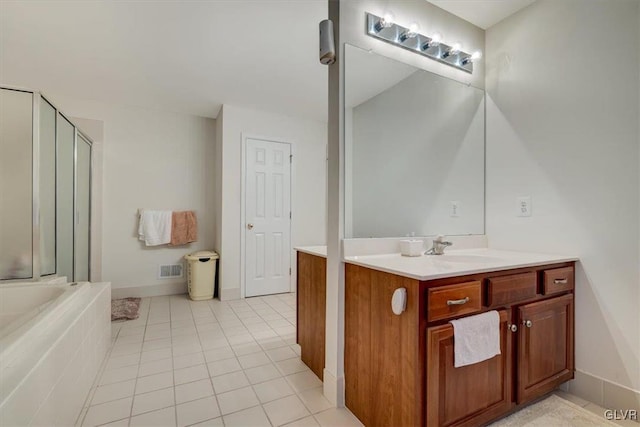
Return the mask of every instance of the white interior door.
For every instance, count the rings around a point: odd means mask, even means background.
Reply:
[[[245,169],[245,297],[290,292],[290,257],[291,249],[290,226],[291,186],[290,182],[291,170],[291,148],[290,144],[249,138],[246,140]]]

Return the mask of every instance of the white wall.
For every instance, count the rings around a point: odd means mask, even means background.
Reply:
[[[639,77],[640,71],[639,2],[624,0],[541,0],[488,30],[486,42],[488,104],[487,109],[487,231],[490,246],[496,248],[573,254],[579,256],[576,291],[576,367],[581,373],[606,382],[595,386],[593,399],[610,406],[611,383],[640,391],[640,290],[638,266],[639,254]],[[532,196],[533,215],[528,218],[515,217],[516,196]]]
[[[324,385],[325,396],[338,405],[343,405],[344,299],[344,265],[341,252],[341,240],[344,236],[344,124],[343,110],[344,106],[344,43],[348,43],[407,63],[484,89],[484,67],[482,61],[472,75],[365,35],[365,11],[381,15],[386,9],[391,9],[399,23],[407,24],[414,20],[418,21],[424,33],[429,34],[438,31],[442,33],[445,41],[458,40],[470,51],[479,49],[484,51],[484,30],[469,23],[425,1],[379,0],[343,0],[339,2],[329,2],[329,18],[334,21],[338,61],[335,65],[329,68],[328,176],[327,269],[327,307]]]
[[[91,102],[52,96],[53,100],[65,114],[104,122],[103,165],[103,216],[102,279],[112,283],[114,296],[163,294],[186,291],[186,279],[157,279],[158,265],[182,262],[182,256],[193,251],[213,248],[214,228],[214,172],[215,120],[201,117]],[[173,248],[168,246],[146,247],[137,238],[137,212],[139,208],[170,210],[195,210],[198,218],[198,242]],[[139,287],[143,289],[123,289]]]
[[[326,140],[327,136],[326,123],[312,120],[301,119],[228,105],[224,105],[218,119],[218,123],[222,130],[222,147],[218,146],[218,152],[222,152],[222,158],[218,164],[222,169],[221,187],[218,191],[221,196],[216,224],[216,229],[221,229],[221,239],[216,249],[221,254],[220,269],[221,299],[240,298],[241,262],[241,194],[242,135],[246,135],[281,139],[294,144],[294,152],[292,182],[292,246],[324,245],[326,237]],[[295,263],[292,262],[292,277],[295,277]]]

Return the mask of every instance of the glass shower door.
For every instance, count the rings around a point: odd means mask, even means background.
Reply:
[[[77,137],[76,142],[76,213],[75,234],[75,272],[74,281],[88,281],[90,277],[89,265],[90,261],[90,205],[91,171],[91,145],[79,132],[76,132]]]
[[[57,180],[56,187],[57,197],[56,212],[57,236],[56,241],[57,263],[57,272],[59,276],[66,276],[69,281],[73,281],[74,267],[74,197],[74,148],[75,130],[73,125],[60,114],[57,114]]]
[[[32,141],[33,131],[33,93],[7,89],[0,89],[0,280],[33,278],[33,145]]]
[[[56,274],[56,109],[41,96],[40,100],[39,123],[39,180],[40,222],[40,276]]]

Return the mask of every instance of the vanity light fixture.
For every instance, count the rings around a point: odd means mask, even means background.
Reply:
[[[422,50],[425,51],[428,49],[435,48],[439,46],[441,41],[442,41],[442,36],[440,33],[436,32],[429,38],[425,36],[421,36],[423,37],[427,40],[421,47]]]
[[[408,39],[413,38],[417,36],[420,30],[419,24],[415,22],[414,22],[410,24],[408,29],[400,35],[400,41],[403,42],[407,40]]]
[[[449,49],[442,54],[443,59],[453,55],[458,55],[461,50],[461,43],[456,42]]]
[[[464,65],[470,62],[474,63],[473,62],[479,61],[482,57],[482,52],[480,51],[475,51],[472,55],[465,58],[460,62]]]
[[[437,32],[435,32],[431,37],[431,46],[435,47],[439,46],[442,41],[443,36],[442,35],[441,33]]]
[[[386,28],[393,26],[394,22],[394,15],[390,12],[386,12],[382,18],[379,18],[378,22],[375,24],[375,28],[376,32],[379,32]]]
[[[442,42],[442,34],[435,32],[429,37],[420,33],[420,26],[415,22],[406,27],[395,23],[393,14],[386,11],[382,18],[370,13],[366,13],[366,33],[370,36],[414,52],[451,66],[469,73],[473,73],[473,64],[481,59],[482,54],[479,50],[471,54],[462,51],[461,43],[455,43],[448,45]]]

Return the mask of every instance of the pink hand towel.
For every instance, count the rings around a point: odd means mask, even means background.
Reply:
[[[173,212],[172,217],[172,221],[171,240],[170,245],[174,246],[183,245],[197,241],[197,219],[194,211],[179,211],[177,212]]]

